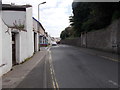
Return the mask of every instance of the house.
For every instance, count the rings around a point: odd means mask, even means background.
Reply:
[[[1,69],[2,65],[2,42],[1,44],[2,40],[2,20],[1,13],[2,15],[1,11],[0,9],[0,78],[2,74],[2,67]],[[2,3],[0,0],[0,7]]]
[[[52,45],[52,43],[51,36],[49,34],[47,38],[48,41],[48,45]]]
[[[38,28],[39,30],[39,35],[40,47],[42,47],[46,46],[45,43],[46,39],[45,30],[41,23],[39,22]]]
[[[48,44],[48,39],[49,41],[48,37],[48,33],[46,31],[45,34],[45,39],[44,43],[46,47]]]
[[[40,50],[40,47],[47,46],[47,32],[45,32],[45,30],[40,22],[33,17],[33,28],[35,38],[37,34],[38,39],[37,37],[38,44],[37,42],[36,46],[37,45],[36,47],[39,47]]]
[[[34,38],[34,52],[36,52],[40,50],[39,47],[40,49],[39,44],[39,37],[38,26],[38,22],[33,16],[33,26]]]
[[[13,65],[22,63],[23,62],[28,58],[32,56],[34,52],[34,36],[33,29],[32,12],[32,6],[30,5],[23,5],[7,4],[3,4],[2,7],[2,50],[2,59],[1,58],[0,60],[2,60],[2,75],[3,74],[7,72],[11,69]]]

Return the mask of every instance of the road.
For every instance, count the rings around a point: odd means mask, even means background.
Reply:
[[[118,63],[113,61],[108,60],[101,57],[99,57],[95,55],[88,54],[87,52],[82,52],[80,49],[80,48],[64,45],[59,45],[61,46],[52,47],[51,49],[52,59],[55,75],[57,82],[59,86],[59,88],[117,88],[118,86]]]
[[[84,52],[79,48],[65,45],[60,45],[56,46],[53,46],[48,52],[45,58],[42,60],[37,65],[24,79],[16,88],[116,88],[119,86],[118,83],[118,63],[101,57]]]

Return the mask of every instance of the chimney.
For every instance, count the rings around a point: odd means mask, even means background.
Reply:
[[[11,3],[12,6],[16,5],[14,4],[16,3]]]

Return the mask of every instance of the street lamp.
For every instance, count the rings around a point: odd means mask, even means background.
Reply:
[[[41,4],[45,4],[47,2],[43,2],[39,4],[38,5],[38,22],[39,20],[39,7]]]
[[[43,2],[39,4],[38,5],[38,22],[39,20],[39,7],[41,4],[45,4],[47,2]],[[40,43],[39,44],[39,52],[40,50]],[[40,41],[40,37],[39,40]],[[38,28],[39,30],[39,27]]]

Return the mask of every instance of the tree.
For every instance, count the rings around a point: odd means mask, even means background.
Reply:
[[[61,37],[64,39],[72,36],[77,37],[79,37],[80,36],[82,32],[88,32],[93,30],[97,30],[107,27],[112,21],[117,19],[120,18],[120,1],[119,3],[117,2],[73,2],[72,5],[73,12],[73,16],[70,16],[69,18],[70,24],[72,28],[71,29],[67,27],[61,34]]]

